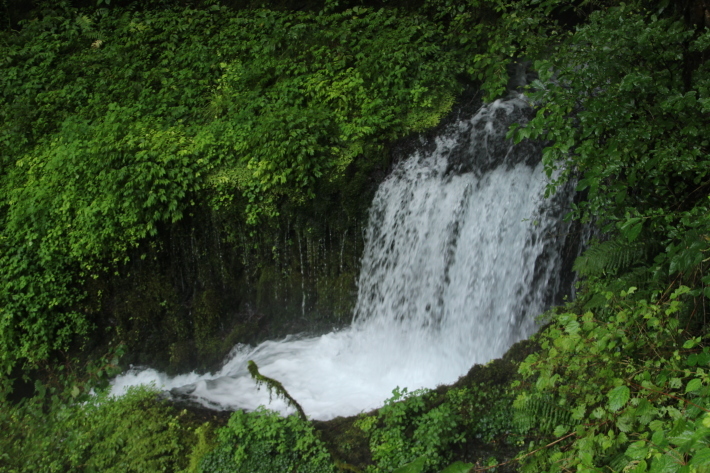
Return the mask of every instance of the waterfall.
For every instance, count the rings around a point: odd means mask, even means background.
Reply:
[[[254,360],[263,374],[280,381],[311,418],[326,420],[341,415],[352,415],[380,406],[396,387],[415,389],[453,382],[473,365],[501,356],[512,344],[531,335],[536,329],[535,316],[544,311],[565,290],[561,275],[561,249],[565,242],[566,227],[562,217],[570,203],[570,192],[545,200],[546,178],[541,165],[539,146],[529,142],[514,146],[504,138],[511,122],[524,122],[530,111],[524,99],[518,95],[485,106],[473,117],[450,126],[427,151],[419,151],[399,163],[378,190],[371,207],[353,322],[349,328],[317,337],[290,336],[281,341],[267,341],[256,347],[237,345],[220,371],[209,375],[188,374],[172,378],[152,370],[133,370],[113,380],[113,392],[120,393],[129,385],[152,382],[170,392],[214,409],[254,409],[261,405],[286,413],[290,410],[279,398],[270,400],[265,388],[258,392],[246,369],[247,360]]]

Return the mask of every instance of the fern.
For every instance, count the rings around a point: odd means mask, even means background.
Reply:
[[[571,413],[566,409],[558,405],[550,398],[546,396],[534,396],[526,399],[521,402],[517,402],[514,409],[513,424],[519,433],[523,434],[535,428],[542,433],[553,433],[558,426],[570,426],[574,424]]]
[[[75,22],[77,26],[81,31],[84,36],[91,40],[101,40],[102,36],[100,32],[94,29],[94,23],[89,17],[85,15],[81,15],[76,18]]]
[[[583,276],[598,276],[616,272],[620,270],[627,269],[640,262],[647,257],[649,248],[649,242],[642,240],[638,240],[631,242],[621,238],[611,240],[595,244],[584,252],[584,254],[576,259],[573,268],[577,272]]]

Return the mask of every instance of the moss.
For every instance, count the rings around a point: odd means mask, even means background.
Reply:
[[[194,340],[186,340],[184,341],[179,341],[171,343],[169,349],[169,357],[170,371],[178,371],[174,368],[194,365],[196,360],[195,359],[196,350]]]
[[[110,316],[115,322],[115,336],[127,345],[130,355],[128,360],[133,363],[140,364],[151,364],[157,361],[153,353],[167,353],[169,348],[169,340],[173,335],[170,330],[165,330],[164,321],[169,318],[167,314],[173,314],[177,311],[176,302],[177,297],[170,285],[160,273],[150,272],[141,272],[132,277],[130,281],[138,284],[132,285],[126,280],[121,281],[116,291],[112,293],[107,303]]]
[[[365,432],[354,425],[359,417],[354,416],[350,417],[338,417],[332,420],[326,422],[320,421],[313,421],[314,426],[320,433],[325,442],[327,447],[340,471],[363,471],[367,465],[372,465],[372,457],[369,446],[369,439]]]
[[[196,347],[201,358],[205,358],[210,359],[215,355],[214,350],[215,347],[213,341],[220,327],[221,318],[223,311],[219,304],[220,299],[213,289],[209,288],[199,293],[196,299],[193,310],[192,318],[194,329],[194,337]]]
[[[351,272],[344,272],[341,274],[330,279],[321,278],[317,287],[318,299],[315,305],[316,312],[325,313],[330,312],[332,315],[332,321],[337,324],[345,324],[351,321],[357,291],[356,284],[356,275]]]

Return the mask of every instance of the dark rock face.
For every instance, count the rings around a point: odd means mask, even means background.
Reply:
[[[98,309],[95,324],[112,329],[109,333],[127,345],[126,363],[146,365],[170,372],[214,368],[236,343],[251,343],[296,332],[326,330],[348,323],[355,294],[355,282],[362,243],[357,223],[323,217],[319,220],[298,216],[295,221],[278,222],[258,231],[237,223],[239,216],[201,207],[188,218],[162,230],[156,240],[136,251],[117,273],[90,283],[87,289]],[[101,344],[108,340],[96,339],[94,343]]]

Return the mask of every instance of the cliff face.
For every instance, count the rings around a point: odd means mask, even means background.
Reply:
[[[321,195],[310,203],[257,228],[245,224],[237,206],[214,210],[197,204],[184,220],[161,228],[154,240],[136,249],[129,262],[121,266],[118,271],[88,282],[89,299],[86,304],[97,309],[94,321],[101,328],[110,329],[108,337],[126,343],[128,363],[148,365],[173,372],[213,368],[236,343],[252,343],[290,333],[326,331],[349,323],[356,293],[355,285],[363,243],[362,228],[366,221],[366,211],[373,188],[384,173],[380,170],[366,175],[354,171],[350,186],[357,189],[349,196],[347,186],[341,193]]]

